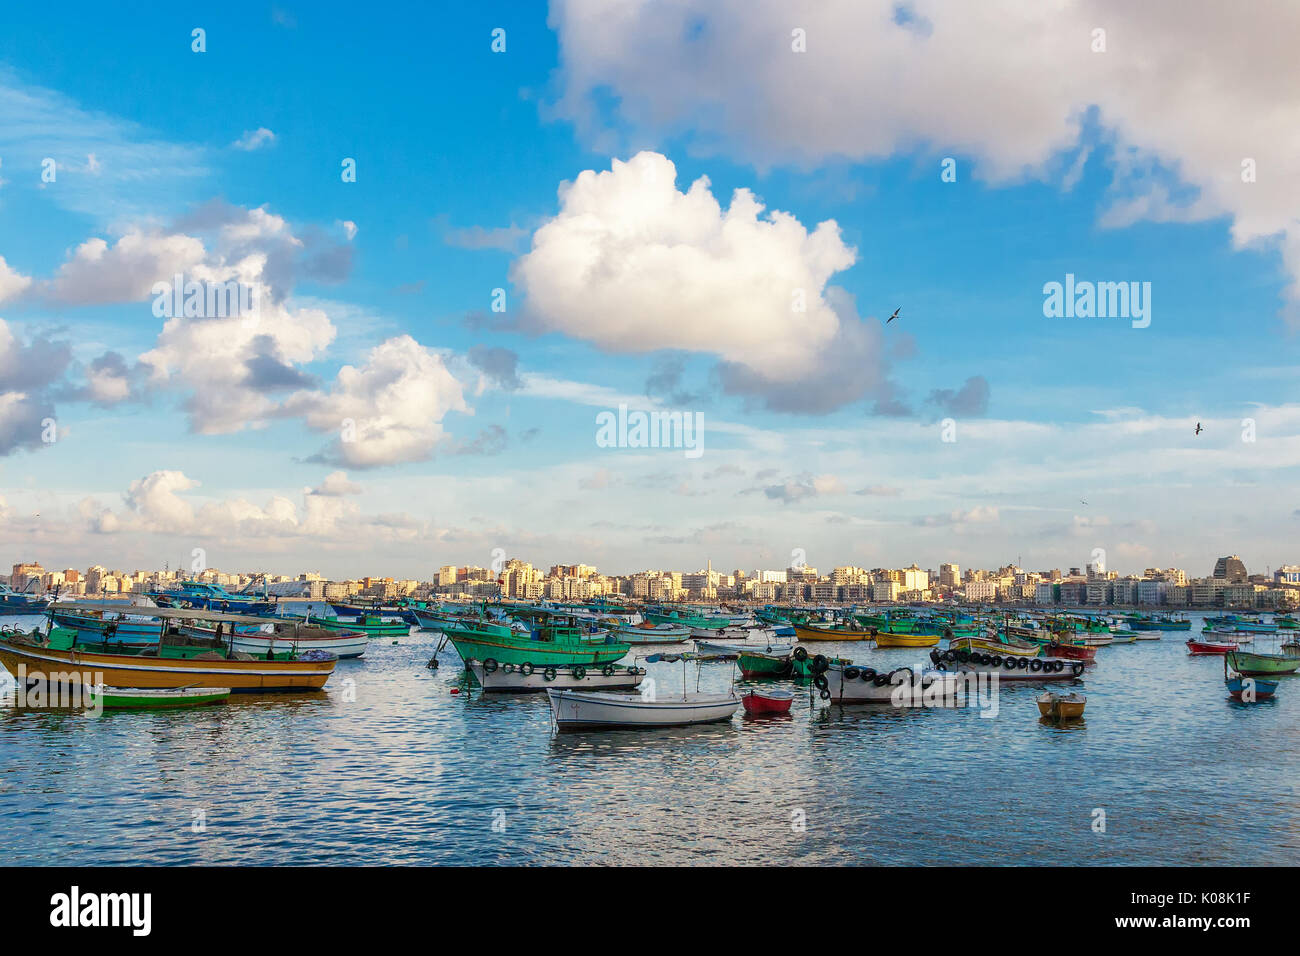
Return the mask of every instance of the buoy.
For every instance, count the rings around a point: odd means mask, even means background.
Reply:
[[[450,691],[451,695],[458,695],[459,693],[459,688],[452,687]]]

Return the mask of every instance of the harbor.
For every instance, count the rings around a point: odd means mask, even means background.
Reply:
[[[806,642],[780,638],[754,618],[751,639],[728,646],[704,641],[631,646],[578,625],[566,639],[621,656],[587,665],[577,685],[615,666],[625,687],[546,690],[545,667],[531,669],[538,687],[497,694],[464,665],[454,624],[373,638],[360,656],[336,659],[322,690],[243,691],[201,706],[159,709],[130,703],[96,712],[17,707],[18,688],[8,676],[0,703],[0,747],[5,767],[3,813],[12,862],[27,864],[780,864],[1016,865],[1233,864],[1244,842],[1270,832],[1269,863],[1300,863],[1294,782],[1300,779],[1300,757],[1290,745],[1300,706],[1294,678],[1282,674],[1272,698],[1233,700],[1223,655],[1189,654],[1189,631],[1160,631],[1156,640],[1096,644],[1094,660],[1051,676],[1031,666],[1052,658],[1050,641],[1035,655],[981,654],[972,639],[1012,648],[1008,637],[985,628],[982,638],[939,637],[933,647],[881,647],[872,638]],[[735,701],[725,717],[683,727],[560,728],[552,699],[563,694],[641,701],[648,680],[658,701]],[[967,665],[1009,676],[958,706],[919,691],[922,674],[939,690]],[[849,688],[877,688],[875,676],[914,672],[919,693],[903,704],[854,702]],[[738,662],[752,652],[790,662],[790,676],[745,679]],[[508,619],[511,608],[443,608],[444,620]],[[8,633],[48,627],[48,614],[5,617]],[[753,693],[789,706],[769,714],[739,703]],[[1251,653],[1266,654],[1293,640],[1282,636],[1255,641]],[[1190,637],[1198,637],[1211,615],[1190,613]],[[73,844],[50,845],[47,832],[77,833]],[[924,631],[929,609],[909,610]],[[1069,700],[1087,699],[1080,717]],[[522,680],[522,660],[508,675]],[[900,676],[885,691],[907,686]]]

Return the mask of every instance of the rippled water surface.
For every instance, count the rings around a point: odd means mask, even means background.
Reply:
[[[977,709],[900,711],[826,705],[800,688],[791,717],[673,730],[554,734],[545,695],[486,697],[465,687],[453,648],[442,651],[440,672],[425,669],[439,635],[420,631],[407,638],[373,640],[363,659],[341,662],[325,692],[311,695],[235,695],[229,705],[169,712],[34,712],[13,707],[13,682],[0,678],[0,814],[9,864],[335,864],[538,863],[1169,864],[1300,863],[1299,754],[1300,678],[1284,678],[1277,700],[1244,707],[1226,698],[1220,658],[1188,658],[1182,635],[1104,649],[1081,689],[1088,699],[1086,720],[1056,727],[1039,722],[1034,688],[1001,686],[998,716],[983,719]],[[856,660],[892,666],[921,663],[925,651],[827,645]],[[700,690],[725,690],[732,664],[699,667]],[[661,691],[682,686],[682,664],[650,664]],[[1094,830],[1098,809],[1105,812],[1105,833]],[[344,700],[348,680],[355,681],[355,702]]]

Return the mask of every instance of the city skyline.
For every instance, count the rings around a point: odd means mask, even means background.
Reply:
[[[495,548],[551,564],[579,558],[610,570],[673,565],[686,553],[729,567],[780,565],[798,548],[814,566],[1018,562],[1029,568],[1085,566],[1099,547],[1120,574],[1164,564],[1196,570],[1235,550],[1254,568],[1282,567],[1300,515],[1291,490],[1300,471],[1300,409],[1290,385],[1298,358],[1297,155],[1287,140],[1287,85],[1297,13],[1283,8],[1182,18],[1176,5],[1061,9],[1049,24],[1009,3],[994,30],[984,14],[930,2],[825,5],[790,14],[777,4],[722,2],[697,11],[632,4],[618,23],[574,0],[535,10],[409,10],[400,36],[306,10],[288,18],[242,9],[182,15],[159,5],[144,32],[106,8],[54,22],[39,8],[17,10],[0,55],[0,540],[13,561],[58,555],[69,566],[161,567],[203,547],[216,567],[374,569],[404,578],[452,561],[488,563]],[[602,427],[622,410],[680,414],[694,431],[657,448]],[[183,294],[188,285],[230,284],[230,316]],[[1041,48],[988,58],[1002,32],[1042,37]],[[415,69],[437,37],[440,82]],[[1021,111],[1002,108],[1007,90],[1038,90]]]

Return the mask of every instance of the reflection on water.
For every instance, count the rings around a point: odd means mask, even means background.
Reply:
[[[227,705],[181,711],[29,712],[7,704],[0,707],[0,817],[10,863],[395,863],[952,863],[1235,863],[1243,846],[1267,842],[1270,862],[1300,864],[1296,790],[1300,766],[1293,735],[1300,709],[1300,679],[1284,679],[1275,701],[1243,706],[1227,698],[1220,659],[1187,657],[1181,636],[1101,650],[1099,666],[1078,689],[1088,697],[1086,719],[1059,723],[1039,719],[1036,687],[1002,685],[995,718],[975,707],[915,709],[823,703],[806,683],[783,682],[796,691],[791,714],[689,728],[555,734],[545,695],[485,696],[465,682],[450,649],[439,672],[424,668],[438,637],[425,632],[397,642],[373,641],[364,659],[341,662],[325,693],[233,696]],[[855,660],[919,665],[927,652],[854,645],[827,648]],[[735,672],[730,664],[709,664],[699,674],[701,691],[724,690]],[[651,664],[662,688],[681,688],[681,664]],[[1105,810],[1106,832],[1093,832],[1096,810]]]

